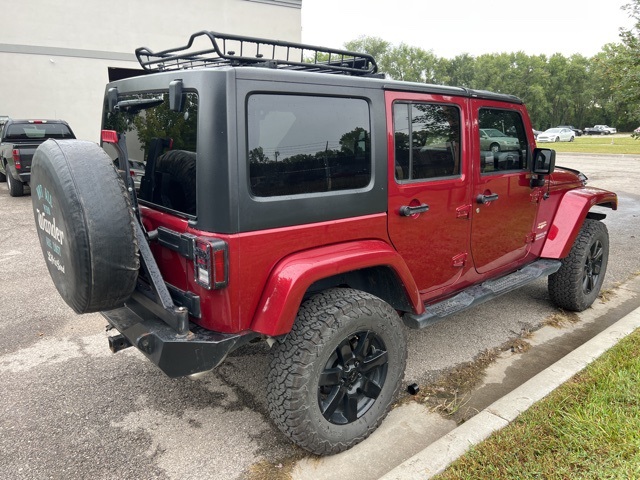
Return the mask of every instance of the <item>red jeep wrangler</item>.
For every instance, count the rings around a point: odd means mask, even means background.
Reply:
[[[547,275],[551,299],[561,308],[580,312],[591,305],[601,288],[607,265],[609,242],[603,214],[590,211],[595,206],[617,209],[616,194],[586,186],[586,176],[568,169],[554,169],[555,151],[536,147],[526,107],[514,96],[460,88],[391,81],[376,73],[375,59],[365,54],[200,31],[185,46],[155,53],[144,47],[135,51],[147,74],[106,85],[101,148],[89,142],[49,140],[38,149],[32,166],[33,208],[46,263],[62,298],[78,313],[100,311],[118,333],[108,338],[114,352],[134,345],[171,378],[215,369],[229,352],[249,342],[268,341],[273,351],[267,394],[270,413],[279,428],[300,446],[319,455],[339,452],[365,439],[382,421],[401,385],[406,358],[405,327],[421,328]],[[130,175],[129,161],[142,162],[146,168],[138,189]]]

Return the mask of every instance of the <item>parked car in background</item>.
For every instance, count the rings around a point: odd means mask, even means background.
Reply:
[[[575,134],[575,136],[581,136],[583,135],[583,131],[571,125],[559,125],[559,126],[555,128],[567,128],[572,130]]]
[[[544,133],[543,132],[539,130],[533,129],[534,138],[538,139],[537,138],[537,137],[540,133]]]
[[[584,129],[584,135],[606,135],[613,134],[617,133],[617,129],[606,125],[596,125],[592,128],[588,127]]]
[[[537,136],[537,142],[554,142],[565,141],[570,142],[574,141],[575,133],[569,128],[551,128],[542,133]]]
[[[497,129],[493,128],[487,128],[485,129],[480,129],[480,140],[481,150],[491,151],[495,153],[501,151],[510,151],[517,150],[521,147],[518,138],[509,136]]]
[[[635,129],[634,132],[636,134],[640,134],[640,127],[639,127]]]
[[[9,119],[4,122],[0,135],[0,181],[6,181],[10,195],[15,197],[24,195],[24,186],[30,182],[32,158],[37,148],[48,139],[75,139],[75,136],[66,122],[62,120],[23,120]]]

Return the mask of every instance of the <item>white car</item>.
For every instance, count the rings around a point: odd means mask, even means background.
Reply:
[[[572,129],[566,128],[551,128],[539,134],[536,139],[537,142],[551,142],[566,141],[570,142],[574,141],[575,137],[575,133]]]

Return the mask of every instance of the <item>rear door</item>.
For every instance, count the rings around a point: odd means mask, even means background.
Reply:
[[[465,161],[468,141],[461,126],[467,124],[466,99],[461,97],[397,92],[386,92],[387,123],[390,127],[389,135],[389,185],[388,228],[390,239],[407,264],[422,294],[443,289],[452,285],[457,281],[468,266],[470,224],[469,217],[469,167]]]
[[[523,105],[511,105],[490,100],[474,99],[471,104],[474,121],[472,130],[473,140],[474,185],[472,195],[473,208],[472,217],[471,249],[477,273],[485,273],[522,261],[530,250],[539,200],[539,188],[532,189],[528,162],[532,148],[529,142],[531,128]]]

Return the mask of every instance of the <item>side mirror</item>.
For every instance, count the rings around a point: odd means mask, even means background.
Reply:
[[[555,165],[556,152],[552,149],[540,148],[536,148],[533,152],[533,156],[532,173],[540,175],[548,175],[554,171]]]

